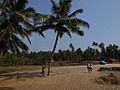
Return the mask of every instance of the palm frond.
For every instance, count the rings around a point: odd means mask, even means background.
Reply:
[[[30,44],[31,44],[31,41],[28,35],[29,35],[28,30],[24,28],[20,25],[17,27],[17,31],[22,38],[27,38]]]
[[[28,51],[28,49],[29,49],[27,45],[14,34],[12,32],[10,35],[10,32],[7,32],[2,40],[1,39],[0,46],[1,46],[0,49],[0,51],[2,47],[2,51],[10,51],[14,53],[16,52],[19,53],[21,51]],[[1,44],[1,42],[2,42],[2,43]]]
[[[25,28],[33,28],[35,27],[31,24],[33,23],[30,23],[29,18],[23,14],[18,12],[16,12],[15,11],[14,16],[16,16],[16,17],[20,23],[21,23],[25,26],[27,27]]]
[[[70,12],[71,4],[72,0],[61,0],[63,1],[59,1],[61,2],[60,5],[60,10],[59,8],[60,13],[66,14]]]
[[[34,26],[39,25],[37,24],[41,24],[42,20],[43,22],[44,15],[39,13],[35,13],[33,19]]]
[[[85,33],[81,30],[76,30],[76,34],[80,35],[78,36],[83,36],[84,34]]]
[[[58,30],[60,38],[62,38],[62,36],[66,33],[71,39],[71,34],[69,29],[65,27],[61,27],[59,31]]]
[[[79,30],[81,29],[78,27],[71,27],[71,32],[76,34],[80,36],[83,36],[84,34],[83,30]]]
[[[48,25],[37,26],[34,28],[28,31],[29,34],[33,33],[31,32],[36,32],[40,34],[41,36],[45,37],[43,33],[45,31],[49,29],[54,29],[55,27],[55,25],[53,24],[46,24]]]
[[[12,14],[18,18],[18,20],[22,21],[29,22],[29,20],[26,16],[19,12],[15,12]]]
[[[30,7],[26,8],[26,9],[22,11],[22,15],[23,14],[27,17],[31,18],[32,16],[32,19],[35,15],[35,10],[33,8]]]
[[[12,35],[12,39],[14,40],[14,45],[16,45],[17,48],[18,47],[23,51],[28,51],[28,49],[29,49],[27,45],[15,35]],[[15,47],[14,47],[14,48],[15,48]]]
[[[42,24],[50,24],[56,21],[56,19],[53,15],[49,15],[48,13],[48,15],[44,15],[43,19]]]
[[[90,27],[88,23],[85,21],[81,19],[78,19],[76,18],[77,23],[81,26],[83,26],[89,28]]]
[[[48,29],[54,29],[55,27],[55,25],[53,24],[48,24],[46,25],[38,26],[33,29],[33,30],[37,31],[41,30],[39,31],[43,31],[42,32],[47,30]]]
[[[76,10],[68,16],[69,18],[74,17],[78,14],[83,12],[83,9],[78,9]]]
[[[75,19],[63,18],[59,20],[59,23],[63,24],[61,25],[66,25],[68,28],[77,27],[78,24],[77,24]]]
[[[20,11],[24,10],[27,4],[28,4],[28,0],[18,0],[15,5],[13,9],[15,11]]]
[[[51,10],[53,13],[54,14],[58,14],[59,6],[56,2],[53,1],[55,0],[50,0],[52,4],[52,6]]]
[[[35,13],[35,9],[31,7],[26,8],[23,12],[31,12]]]
[[[56,18],[54,16],[47,14],[46,15],[38,16],[35,17],[36,20],[34,22],[36,27],[38,25],[51,24],[55,22],[56,22]]]
[[[76,18],[72,19],[67,19],[70,21],[65,24],[69,27],[75,27],[82,26],[88,28],[89,28],[89,24],[85,21],[81,19]],[[67,20],[66,19],[66,21],[67,21]]]

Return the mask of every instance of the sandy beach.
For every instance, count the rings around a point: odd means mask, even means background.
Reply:
[[[93,72],[89,73],[87,71],[86,66],[73,66],[61,67],[51,68],[51,75],[48,77],[43,78],[39,77],[25,78],[21,78],[15,79],[17,78],[8,79],[3,78],[5,77],[0,77],[0,90],[120,90],[120,86],[118,85],[105,85],[99,84],[95,82],[96,81],[94,80],[100,76],[108,74],[106,73],[96,71],[100,68],[98,67],[120,66],[120,64],[116,64],[112,65],[108,64],[110,65],[94,65],[93,68]],[[119,74],[120,76],[120,73]]]

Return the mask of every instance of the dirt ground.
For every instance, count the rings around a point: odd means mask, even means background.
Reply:
[[[118,85],[108,85],[110,84],[105,85],[96,83],[95,80],[97,78],[100,76],[109,74],[109,72],[98,72],[99,67],[103,67],[116,66],[120,66],[120,64],[111,64],[107,65],[94,65],[93,67],[93,71],[90,73],[87,72],[86,66],[73,66],[61,67],[51,68],[51,75],[48,77],[43,78],[39,76],[37,76],[26,78],[28,77],[16,78],[17,77],[12,78],[0,77],[0,90],[120,90],[120,86]],[[119,74],[117,75],[120,75],[120,72],[118,72]]]

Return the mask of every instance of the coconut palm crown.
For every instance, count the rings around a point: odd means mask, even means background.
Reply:
[[[51,10],[52,14],[46,14],[45,18],[41,21],[39,21],[35,24],[38,25],[42,24],[43,25],[38,28],[41,28],[43,30],[51,29],[55,31],[57,33],[57,37],[56,38],[60,37],[61,38],[65,33],[69,35],[71,38],[71,33],[74,33],[78,35],[83,36],[84,34],[83,30],[80,29],[80,25],[81,26],[89,28],[89,24],[85,21],[81,19],[77,18],[77,14],[82,13],[83,13],[83,9],[78,9],[71,13],[70,14],[70,10],[72,6],[72,0],[60,0],[59,3],[57,3],[53,0],[50,0],[52,5],[52,6]],[[53,53],[55,50],[54,48]]]
[[[0,53],[2,52],[6,52],[10,51],[13,52],[28,51],[29,48],[28,47],[20,38],[20,37],[25,38],[27,38],[31,44],[29,37],[30,33],[29,30],[34,28],[34,26],[32,24],[32,16],[33,18],[35,14],[35,10],[33,8],[29,7],[27,7],[28,1],[26,0],[1,0],[0,3],[0,8],[1,12],[0,17],[0,47],[1,45],[0,49]]]

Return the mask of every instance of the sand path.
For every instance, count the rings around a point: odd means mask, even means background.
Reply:
[[[5,80],[2,78],[0,80],[0,90],[120,90],[120,86],[116,85],[102,85],[95,83],[95,77],[96,79],[99,75],[100,76],[105,74],[97,71],[100,66],[101,65],[94,65],[93,67],[93,71],[92,73],[88,73],[86,69],[86,66],[73,66],[63,67],[51,68],[52,72],[50,76],[45,78],[36,77],[30,78],[25,78],[15,79],[17,78]],[[107,66],[120,66],[120,64],[115,64],[117,65],[104,65]]]

